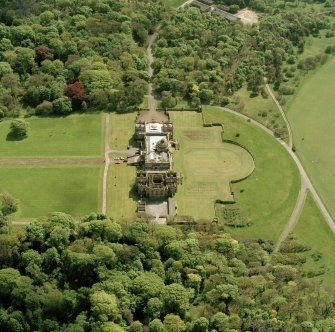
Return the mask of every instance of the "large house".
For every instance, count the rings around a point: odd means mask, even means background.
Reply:
[[[171,146],[175,144],[173,140],[173,125],[169,120],[168,114],[162,110],[161,117],[161,121],[157,122],[146,122],[140,111],[136,120],[135,131],[136,139],[140,148],[140,155],[127,162],[132,163],[138,166],[136,177],[136,187],[138,192],[142,199],[152,198],[157,199],[172,197],[176,193],[178,184],[182,184],[182,177],[180,173],[173,170],[173,156],[171,152]]]

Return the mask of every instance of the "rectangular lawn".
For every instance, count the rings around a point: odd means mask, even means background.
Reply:
[[[116,150],[125,150],[128,145],[133,145],[133,138],[135,131],[135,122],[137,114],[136,112],[132,113],[127,113],[123,114],[111,113],[110,116],[110,148]]]
[[[107,214],[117,219],[119,218],[124,219],[132,218],[136,216],[137,200],[138,200],[134,184],[135,184],[136,168],[132,166],[128,166],[124,164],[112,164],[109,169],[108,178],[107,203]]]
[[[7,137],[9,130],[11,120],[0,122],[0,157],[40,157],[63,156],[102,156],[103,152],[104,118],[103,114],[75,114],[64,117],[42,118],[33,117],[25,120],[31,125],[27,138],[22,140],[9,140]]]
[[[0,192],[5,191],[10,193],[20,201],[20,211],[12,217],[16,220],[38,218],[50,212],[57,211],[68,213],[74,216],[82,216],[91,212],[96,212],[101,210],[101,177],[103,169],[102,166],[79,166],[57,167],[31,167],[27,166],[23,167],[18,166],[16,167],[0,167]]]

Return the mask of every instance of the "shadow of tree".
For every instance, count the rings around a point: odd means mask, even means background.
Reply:
[[[137,202],[140,198],[137,192],[136,187],[135,185],[131,185],[129,193],[129,196],[127,196],[133,200],[133,201]]]
[[[6,141],[21,141],[27,138],[27,136],[18,136],[11,132],[9,132],[6,137]]]

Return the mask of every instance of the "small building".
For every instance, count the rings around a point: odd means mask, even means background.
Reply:
[[[211,14],[215,16],[220,16],[224,17],[230,21],[233,22],[237,22],[241,20],[240,18],[226,11],[222,10],[218,8],[214,8],[216,9],[212,10]]]
[[[203,3],[196,0],[192,1],[194,2],[191,2],[191,6],[198,8],[200,11],[205,12],[209,12],[211,9],[211,7]]]

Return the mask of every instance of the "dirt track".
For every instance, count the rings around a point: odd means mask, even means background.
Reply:
[[[40,166],[49,165],[47,166],[54,165],[100,165],[104,163],[104,159],[102,158],[89,157],[57,158],[51,158],[0,158],[0,165],[4,166],[9,165],[11,166],[16,165],[25,165]]]

